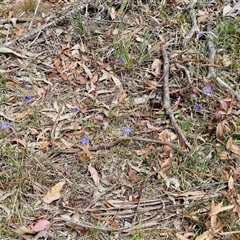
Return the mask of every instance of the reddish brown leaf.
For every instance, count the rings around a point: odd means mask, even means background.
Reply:
[[[52,165],[53,169],[54,169],[62,173],[65,173],[66,171],[66,169],[58,164],[54,163]]]
[[[81,236],[85,235],[87,231],[87,229],[79,225],[74,224],[70,223],[65,223],[65,225],[73,229]]]
[[[54,60],[54,64],[56,69],[62,78],[62,79],[66,81],[67,79],[68,81],[68,77],[67,74],[63,73],[63,69],[60,65],[60,62],[59,57],[56,57]]]
[[[23,146],[25,149],[26,147],[26,140],[24,139],[20,140],[22,139],[20,139],[15,138],[10,141],[15,142],[16,142]]]
[[[38,149],[41,150],[45,149],[52,143],[49,141],[45,141],[47,142],[44,142],[40,145],[39,145]]]
[[[16,120],[20,120],[24,118],[24,117],[33,113],[35,111],[32,109],[28,109],[28,110],[18,114],[17,113]]]
[[[118,223],[115,219],[109,219],[109,222],[112,227],[118,228],[119,224]]]
[[[216,136],[218,140],[222,141],[223,139],[223,131],[222,122],[221,122],[219,123],[218,124],[216,130]]]
[[[128,174],[131,180],[135,183],[139,182],[139,177],[137,176],[135,171],[133,170],[132,169],[129,165],[129,169]]]

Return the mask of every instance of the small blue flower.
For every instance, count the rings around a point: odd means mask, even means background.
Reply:
[[[88,74],[85,72],[82,74],[84,78],[88,78]]]
[[[78,113],[79,112],[79,108],[78,107],[74,107],[73,110],[74,113]]]
[[[81,140],[80,138],[80,144],[81,142],[82,146],[84,146],[88,144],[89,144],[89,140],[85,137],[84,136]]]
[[[123,132],[127,135],[129,135],[131,132],[132,131],[131,128],[127,127],[123,127]]]
[[[2,123],[1,124],[1,128],[2,130],[6,130],[10,127],[8,123],[4,122]]]
[[[207,86],[205,87],[204,88],[204,93],[210,95],[212,91],[212,90],[211,86]]]
[[[204,34],[199,31],[197,31],[195,32],[198,37],[201,38],[203,35]]]
[[[33,99],[29,96],[25,96],[24,99],[24,101],[28,103],[29,102]]]
[[[125,64],[126,62],[127,61],[123,58],[121,58],[120,62],[121,64]]]
[[[201,106],[198,104],[195,105],[195,110],[198,111],[202,110],[201,109]]]

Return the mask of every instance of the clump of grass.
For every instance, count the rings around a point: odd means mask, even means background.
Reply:
[[[221,53],[226,56],[229,56],[230,63],[228,67],[235,71],[238,71],[239,61],[239,54],[240,48],[239,43],[240,37],[240,33],[239,29],[240,25],[240,18],[237,18],[232,25],[232,21],[226,20],[223,21],[219,24],[218,29],[218,39],[216,40],[216,44],[218,47],[218,52]]]
[[[75,28],[78,34],[82,37],[84,32],[83,23],[83,17],[80,11],[76,12],[73,16],[74,21],[75,25]]]
[[[20,3],[19,7],[22,11],[27,12],[36,10],[35,9],[37,4],[37,0],[24,0],[24,1]]]

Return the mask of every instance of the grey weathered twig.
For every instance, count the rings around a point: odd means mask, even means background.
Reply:
[[[209,52],[209,62],[210,64],[214,64],[215,55],[216,53],[214,44],[212,40],[213,36],[209,34],[208,37],[207,43]],[[207,79],[210,79],[212,77],[216,77],[215,68],[213,66],[209,66],[208,71]],[[207,25],[207,30],[209,33],[212,32],[212,25],[213,24],[209,23]]]
[[[239,103],[240,101],[240,95],[235,91],[226,83],[220,78],[218,76],[216,79],[219,84],[223,87],[227,88],[236,98],[238,101]]]
[[[41,0],[38,0],[37,5],[35,9],[34,14],[28,28],[28,30],[31,30],[33,22],[35,18],[40,4]]]
[[[196,10],[192,9],[191,8],[190,13],[192,25],[192,27],[188,33],[185,37],[182,44],[182,47],[185,48],[188,43],[195,33],[195,32],[199,30],[197,23],[195,11]]]
[[[163,88],[164,93],[163,98],[163,107],[166,113],[169,117],[171,123],[174,129],[180,138],[183,143],[190,149],[192,148],[190,144],[187,140],[183,134],[176,121],[172,110],[171,109],[170,101],[169,82],[169,71],[170,67],[168,55],[167,53],[164,45],[162,45],[161,48],[162,53],[164,61],[164,69]]]

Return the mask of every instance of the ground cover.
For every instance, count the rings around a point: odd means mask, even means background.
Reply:
[[[42,1],[27,0],[23,1],[3,1],[0,5],[0,63],[0,142],[1,146],[0,157],[0,235],[2,239],[195,239],[238,239],[240,232],[239,220],[240,212],[239,181],[240,177],[239,116],[240,109],[239,84],[239,29],[238,4],[234,1],[128,1]]]

